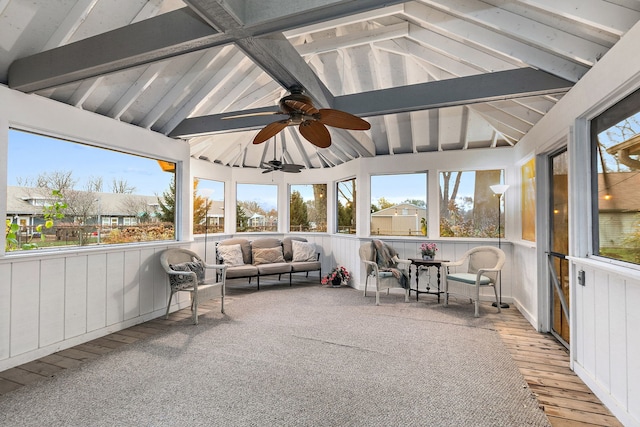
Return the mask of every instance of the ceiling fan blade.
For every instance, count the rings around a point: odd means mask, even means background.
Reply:
[[[372,127],[368,122],[354,115],[343,111],[331,109],[320,109],[318,121],[326,125],[339,128],[353,130],[368,130]]]
[[[317,121],[307,120],[300,124],[299,129],[302,136],[314,145],[320,148],[328,148],[331,144],[331,137],[329,132],[327,128],[321,123]]]
[[[279,111],[275,111],[271,112],[260,112],[241,114],[231,116],[221,117],[222,120],[241,118],[259,116],[267,116],[271,115],[286,114]]]
[[[304,168],[304,166],[303,165],[291,164],[283,164],[281,168],[282,172],[293,173],[300,173],[302,168]]]
[[[266,170],[265,170],[261,173],[264,174],[269,173],[274,171],[274,169],[268,169]]]
[[[307,115],[311,115],[318,114],[319,110],[312,105],[301,101],[288,99],[283,101],[285,105],[293,110],[303,111],[302,112]]]
[[[280,121],[273,122],[265,126],[255,137],[252,144],[259,144],[269,139],[274,136],[288,126],[291,120],[282,120]]]

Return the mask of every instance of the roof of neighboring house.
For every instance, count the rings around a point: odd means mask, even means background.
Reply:
[[[391,207],[379,210],[371,214],[373,216],[384,216],[403,215],[403,210],[409,210],[408,214],[412,216],[416,215],[420,216],[424,216],[426,213],[426,208],[417,206],[413,204],[407,203],[401,203]]]
[[[210,217],[224,217],[224,201],[213,200],[209,200],[211,201],[211,205],[208,211],[207,216]]]
[[[95,192],[95,214],[119,216],[132,216],[131,208],[127,208],[127,204],[137,203],[145,205],[155,210],[158,205],[158,198],[154,196],[137,195],[121,193],[109,193]],[[14,186],[7,186],[7,215],[38,215],[43,213],[43,206],[31,204],[31,200],[44,200],[54,202],[56,198],[47,194],[47,191],[39,188]],[[79,191],[79,193],[88,193],[83,191]]]

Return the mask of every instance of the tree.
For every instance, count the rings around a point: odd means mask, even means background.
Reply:
[[[415,206],[422,207],[426,207],[426,203],[424,200],[420,199],[407,199],[401,203],[406,203],[411,204]]]
[[[250,200],[248,201],[237,201],[237,204],[241,206],[248,212],[253,213],[257,213],[266,216],[267,212],[263,209],[257,201]]]
[[[307,207],[301,195],[298,191],[294,191],[291,193],[290,208],[290,224],[291,228],[296,227],[297,231],[308,230],[309,226]]]
[[[240,206],[239,202],[236,206],[236,219],[237,231],[244,231],[248,228],[247,227],[248,218],[242,206]]]
[[[347,229],[347,233],[353,233],[355,228],[356,196],[356,182],[354,178],[346,181],[339,182],[337,186],[338,196],[338,223],[339,231]],[[346,203],[343,205],[342,200]]]
[[[53,227],[55,220],[64,218],[63,210],[68,206],[62,200],[62,194],[56,190],[51,191],[52,203],[43,207],[43,212],[44,224],[37,225],[36,230],[40,235],[41,240],[45,242],[46,238],[43,232],[43,227],[49,229]],[[11,219],[6,219],[5,246],[5,251],[16,250],[19,244],[17,237],[17,233],[21,230],[19,224],[13,223]],[[35,249],[39,246],[31,241],[33,234],[28,242],[22,245],[22,249],[28,250],[31,249]]]
[[[395,204],[387,200],[383,197],[380,197],[378,200],[378,206],[380,210],[389,208],[395,206]]]
[[[96,177],[92,176],[87,179],[87,181],[84,187],[87,192],[103,192],[103,178],[101,177]]]
[[[128,215],[131,216],[137,217],[139,222],[143,223],[151,221],[153,211],[145,198],[141,196],[133,195],[127,195],[124,199],[120,204],[121,210]]]
[[[113,193],[124,194],[133,194],[136,189],[134,186],[129,186],[129,185],[126,180],[117,180],[114,178],[112,182],[112,191]]]
[[[449,219],[451,215],[451,208],[456,206],[456,199],[462,176],[462,171],[450,171],[448,172],[442,172],[443,182],[440,191],[440,215],[441,221]],[[455,173],[455,180],[452,190],[450,182]]]
[[[327,223],[327,202],[326,191],[327,187],[326,184],[313,184],[313,190],[314,196],[313,205],[313,209],[309,210],[308,211],[309,220],[315,222],[317,231],[326,231]]]
[[[65,192],[74,188],[77,182],[72,176],[72,171],[53,171],[40,174],[36,179],[36,187],[43,188],[50,190],[56,190],[65,195]]]
[[[206,224],[207,215],[213,203],[213,201],[205,197],[201,196],[197,194],[197,188],[199,183],[199,179],[194,179],[193,186],[193,221],[194,225]]]
[[[175,223],[176,192],[175,174],[174,175],[168,189],[164,191],[162,197],[157,197],[158,202],[160,209],[159,219],[164,222]]]
[[[501,209],[500,200],[490,189],[491,185],[500,184],[501,174],[501,170],[488,170],[484,171],[475,171],[475,183],[473,203],[473,223],[474,235],[481,237],[496,237],[498,231],[499,209]]]
[[[349,202],[345,207],[339,200],[338,205],[338,225],[341,229],[348,228],[350,231],[353,224],[353,205]]]

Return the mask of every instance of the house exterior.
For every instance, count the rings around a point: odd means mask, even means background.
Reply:
[[[158,221],[159,206],[157,197],[117,193],[108,193],[96,192],[90,194],[90,203],[85,217],[75,215],[67,213],[64,219],[58,222],[68,224],[95,225],[100,224],[103,230],[118,227],[135,225],[144,222],[154,222]],[[49,191],[37,188],[25,187],[7,186],[7,209],[6,216],[11,222],[19,224],[25,232],[33,232],[36,226],[44,224],[43,208],[63,199],[59,199],[51,195]],[[89,193],[80,191],[80,193]]]
[[[421,220],[427,216],[426,208],[407,203],[402,203],[388,208],[382,209],[371,214],[371,233],[377,235],[405,235],[409,236],[422,235],[421,224]]]

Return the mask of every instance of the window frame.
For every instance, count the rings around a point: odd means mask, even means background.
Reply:
[[[357,225],[358,219],[357,187],[357,179],[356,175],[351,177],[345,178],[335,182],[334,186],[335,192],[335,199],[334,197],[335,207],[334,211],[335,219],[334,233],[338,235],[357,235],[358,231]],[[353,181],[353,189],[352,196],[353,204],[355,204],[355,210],[352,209],[351,217],[353,222],[353,227],[349,226],[349,232],[353,228],[353,232],[346,233],[340,232],[340,217],[339,213],[340,201],[340,196],[339,185],[348,181]],[[348,200],[345,196],[346,201]]]
[[[600,148],[598,135],[614,127],[625,120],[640,114],[640,89],[636,89],[608,108],[589,120],[588,128],[589,136],[591,183],[590,182],[591,196],[591,224],[592,232],[590,253],[594,256],[616,265],[628,267],[636,269],[640,268],[640,261],[634,262],[627,259],[615,258],[602,253],[602,248],[600,244],[600,233],[601,229],[600,218],[600,207],[599,196],[600,192],[599,179],[600,174],[598,169],[600,157],[599,152]],[[634,170],[640,173],[640,168]],[[640,131],[635,135],[640,135]]]
[[[260,184],[252,182],[236,182],[235,191],[236,217],[234,227],[234,233],[272,233],[280,231],[280,224],[279,217],[280,213],[279,198],[279,194],[280,186],[277,184]],[[250,186],[271,187],[275,188],[275,209],[276,213],[275,218],[275,230],[264,230],[260,231],[252,230],[246,230],[240,231],[238,222],[239,218],[237,214],[239,209],[241,200],[238,197],[240,186],[246,186],[244,185]],[[249,226],[247,223],[247,229]],[[247,218],[248,221],[250,218]]]
[[[199,182],[198,187],[204,181],[214,182],[221,184],[222,188],[221,194],[223,198],[222,201],[222,205],[220,208],[222,211],[222,228],[220,231],[216,231],[212,233],[209,231],[212,225],[206,221],[211,217],[208,215],[206,215],[205,220],[205,233],[196,233],[195,217],[192,226],[192,234],[195,236],[199,236],[207,234],[222,234],[224,233],[227,220],[227,213],[225,208],[226,186],[227,183],[224,181],[196,176],[197,177],[193,177],[192,184],[192,189],[194,185],[193,183],[196,179]],[[193,194],[194,199],[192,202],[192,216],[196,215],[195,214],[195,197],[199,195]],[[207,199],[213,202],[218,201],[211,198],[211,197],[207,197]],[[212,207],[208,211],[216,208]],[[220,227],[219,223],[217,226]]]
[[[46,146],[48,139],[57,144],[67,144],[71,147],[80,147],[92,151],[84,157],[72,158],[82,162],[98,153],[107,152],[111,155],[120,155],[156,163],[166,173],[170,173],[172,177],[168,178],[168,185],[178,179],[179,161],[167,159],[147,153],[137,152],[113,145],[103,144],[80,137],[66,136],[54,131],[44,131],[10,123],[8,127],[6,152],[7,158],[11,155],[12,133],[27,134],[26,138],[35,138],[30,143]],[[130,196],[152,198],[154,199],[152,214],[157,214],[159,210],[157,200],[162,194],[147,195],[136,193],[109,191],[109,177],[86,175],[81,174],[79,180],[77,176],[72,177],[74,183],[67,189],[79,197],[84,197],[88,194],[95,194],[97,205],[86,209],[92,209],[91,213],[81,213],[70,211],[64,212],[64,218],[55,218],[52,228],[57,227],[60,233],[68,235],[77,218],[84,217],[84,222],[76,225],[78,230],[93,227],[105,228],[105,218],[109,219],[113,216],[112,212],[104,215],[102,203],[103,195],[113,195],[117,194]],[[178,241],[179,229],[174,212],[174,221],[170,228],[160,233],[163,237],[168,230],[172,237],[143,240],[134,237],[110,242],[103,235],[83,230],[76,233],[87,236],[75,239],[72,245],[65,238],[65,244],[42,244],[43,240],[20,240],[20,246],[2,251],[3,256],[34,253],[32,249],[38,249],[37,253],[63,251],[74,251],[92,248],[107,248],[116,246],[155,243],[163,244]],[[121,214],[114,217],[122,222],[118,227],[129,227],[143,225],[136,216],[132,216],[130,212],[125,212],[126,206]],[[14,176],[35,182],[41,176],[56,172],[56,164],[54,166],[40,171],[27,169],[24,176]],[[32,214],[33,222],[28,227],[34,228],[38,222],[44,224],[44,213],[42,209]],[[43,187],[16,184],[7,187],[26,188],[32,188],[34,194],[39,191],[51,192]],[[6,219],[11,219],[15,222],[16,218],[21,222],[20,216],[9,211],[10,207],[6,203],[5,208]],[[42,232],[38,231],[32,233],[44,236],[57,232],[43,226]],[[93,179],[99,179],[101,188],[97,190],[89,188]],[[175,196],[176,200],[176,210],[179,202],[180,192],[176,186]],[[7,184],[10,179],[11,170],[7,167],[6,174]],[[132,186],[140,185],[139,180],[135,182],[123,181]],[[51,206],[54,202],[44,203],[37,203],[41,209],[45,205]],[[80,178],[84,180],[85,188],[78,188]],[[77,170],[71,166],[68,171],[70,175]],[[55,201],[67,203],[68,201],[58,197]],[[168,171],[164,170],[163,166],[173,168]],[[126,218],[131,225],[124,225]],[[43,154],[37,150],[34,155]],[[53,196],[46,196],[46,198],[53,200]],[[28,176],[33,172],[36,176]],[[32,247],[28,247],[30,243],[34,243]],[[38,137],[43,140],[37,142]],[[67,222],[60,222],[66,218]],[[146,232],[141,235],[147,236]],[[164,187],[163,192],[168,189]]]
[[[370,196],[368,213],[369,211],[369,236],[372,237],[376,236],[403,237],[405,238],[414,236],[424,238],[428,236],[429,224],[429,173],[428,169],[423,171],[397,172],[389,173],[371,174],[369,177],[369,192]],[[372,211],[371,206],[374,205],[374,191],[373,180],[377,177],[391,177],[410,176],[424,175],[424,217],[425,231],[422,231],[422,224],[420,220],[417,220],[416,225],[415,235],[397,234],[374,234],[373,221],[374,212]],[[420,219],[421,217],[416,210],[416,214]],[[405,197],[406,201],[411,199]],[[420,206],[415,206],[419,209],[420,209]],[[379,201],[380,197],[376,200]],[[400,202],[397,205],[404,202]]]
[[[501,227],[496,227],[496,235],[486,236],[476,236],[472,235],[458,236],[442,236],[442,203],[443,189],[441,183],[442,174],[446,172],[456,172],[461,174],[467,172],[471,172],[475,173],[480,172],[500,171],[500,179],[498,183],[488,185],[502,184],[506,184],[506,169],[502,168],[497,169],[489,168],[479,168],[477,169],[470,169],[454,170],[450,169],[437,171],[438,175],[438,225],[437,223],[438,237],[444,239],[494,239],[498,238],[498,234],[497,229],[500,228],[500,237],[504,238],[506,234],[507,214],[505,200],[506,194],[502,194],[499,201],[499,210],[498,221],[500,221],[500,225],[505,224]],[[473,187],[475,192],[476,181],[474,175],[474,183]],[[488,194],[495,196],[495,194],[489,189]]]
[[[288,229],[290,233],[296,232],[315,233],[326,233],[328,230],[328,205],[327,200],[328,188],[328,184],[324,183],[309,183],[305,184],[288,184],[288,211],[287,209],[288,217]],[[306,231],[298,231],[292,230],[291,217],[291,198],[294,190],[296,191],[294,187],[303,186],[308,186],[312,187],[312,192],[315,185],[324,186],[324,192],[320,195],[324,194],[324,204],[325,202],[324,211],[324,230],[317,231],[310,229]],[[316,201],[315,196],[314,198],[307,201],[303,198],[303,202],[306,204],[310,201]]]

